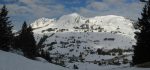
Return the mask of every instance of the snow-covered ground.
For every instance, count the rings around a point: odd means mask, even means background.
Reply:
[[[32,60],[28,59],[24,57],[23,56],[8,52],[0,51],[0,70],[72,70],[72,68],[66,68],[56,65],[50,63],[46,63]],[[77,70],[150,70],[150,68],[143,68],[131,67],[128,65],[129,64],[120,66],[108,65],[109,66],[104,65],[100,66],[95,64],[89,63],[73,63],[73,64],[69,64],[68,67],[70,67],[74,65],[75,64],[78,65],[79,69]]]
[[[30,25],[35,29],[33,30],[35,38],[38,44],[40,40],[42,39],[44,41],[40,45],[45,47],[42,48],[50,53],[50,57],[53,57],[52,62],[56,64],[60,64],[60,66],[48,63],[44,60],[40,58],[37,59],[42,61],[36,61],[30,60],[20,55],[15,54],[2,51],[0,51],[0,70],[70,70],[74,69],[74,65],[78,66],[78,70],[130,70],[150,70],[150,68],[142,68],[130,67],[130,61],[132,60],[132,56],[133,52],[131,51],[129,52],[123,52],[123,54],[119,55],[118,54],[120,53],[116,52],[108,52],[111,54],[98,54],[97,49],[99,48],[103,49],[103,51],[107,52],[115,48],[127,49],[131,49],[132,50],[132,45],[134,45],[136,41],[134,38],[134,34],[135,30],[133,25],[132,24],[133,22],[121,16],[111,15],[103,16],[99,16],[88,18],[83,17],[76,13],[72,13],[74,14],[65,15],[57,19],[42,18],[37,20]],[[111,63],[115,57],[118,57],[118,62],[119,60],[120,65],[116,65]],[[123,63],[123,59],[128,59],[128,63],[126,64]],[[48,36],[44,39],[43,38],[44,36]],[[101,62],[103,61],[107,62],[106,63]],[[111,55],[114,53],[116,55]],[[121,59],[121,56],[125,56],[123,57]],[[102,63],[102,65],[98,65],[101,64]]]
[[[23,56],[8,52],[5,52],[0,50],[0,70],[71,70],[57,65],[55,65],[50,63],[46,63],[38,61],[31,60],[24,57]]]
[[[132,49],[132,45],[134,45],[136,41],[134,38],[134,32],[137,30],[135,30],[133,25],[131,24],[133,23],[132,21],[121,16],[111,15],[103,16],[99,16],[88,18],[81,16],[80,15],[76,13],[72,13],[72,14],[65,15],[61,17],[58,19],[54,19],[42,18],[37,20],[30,25],[35,29],[33,30],[35,38],[37,42],[38,43],[44,36],[48,36],[47,37],[43,42],[42,46],[44,46],[42,49],[49,51],[51,57],[55,59],[57,58],[60,62],[58,63],[64,62],[64,65],[67,67],[71,68],[74,66],[71,64],[78,62],[81,69],[86,65],[93,66],[97,65],[96,66],[100,67],[102,66],[98,66],[98,64],[87,64],[86,61],[100,61],[104,59],[104,60],[111,59],[119,55],[112,56],[114,55],[107,55],[103,56],[102,54],[100,55],[97,54],[97,50],[98,48],[102,48],[103,50],[107,51],[111,49],[117,48],[126,49]],[[83,64],[82,62],[81,62],[79,57],[81,57],[81,55],[84,60]],[[130,62],[131,60],[131,55],[129,58]],[[53,60],[55,64],[55,61],[57,60]],[[133,53],[131,52],[126,52],[129,53]],[[119,53],[114,53],[117,54]],[[72,59],[73,57],[73,61]]]

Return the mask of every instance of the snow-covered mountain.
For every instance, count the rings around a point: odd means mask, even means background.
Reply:
[[[34,30],[34,32],[39,33],[45,33],[49,31],[53,32],[59,31],[76,32],[81,32],[85,31],[90,32],[100,32],[98,31],[107,32],[112,32],[116,33],[115,32],[119,33],[133,37],[134,36],[134,32],[135,30],[132,24],[132,21],[121,16],[110,15],[104,16],[98,16],[90,18],[86,18],[76,13],[71,13],[73,14],[65,15],[61,17],[57,20],[55,19],[41,18],[32,23],[31,26],[37,30]],[[59,30],[61,29],[67,29],[65,30]],[[49,29],[50,27],[51,29],[51,30]],[[48,31],[46,31],[47,29]]]
[[[44,18],[41,18],[37,20],[33,23],[31,24],[32,28],[41,28],[47,26],[51,23],[55,21],[54,19],[50,19],[46,18],[42,17]]]
[[[135,30],[133,24],[133,22],[121,16],[111,15],[103,16],[99,16],[88,18],[81,16],[80,15],[76,13],[71,13],[73,14],[65,15],[63,16],[56,20],[57,19],[53,19],[43,18],[39,19],[32,23],[31,25],[34,29],[33,31],[38,45],[42,46],[44,48],[41,48],[50,52],[50,56],[54,58],[54,59],[58,59],[60,63],[64,62],[64,65],[69,68],[72,67],[70,64],[78,62],[99,61],[105,59],[106,61],[112,59],[117,56],[119,56],[120,52],[116,52],[116,50],[114,55],[114,50],[111,50],[115,48],[128,49],[132,49],[132,45],[134,45],[136,41],[135,42],[134,35]],[[97,49],[100,48],[106,53],[100,54],[98,54]],[[125,51],[121,54],[124,55],[128,54],[132,55],[132,51],[126,52]],[[57,61],[53,59],[53,63],[57,63]],[[128,59],[131,60],[131,57]],[[83,60],[80,59],[82,58]]]

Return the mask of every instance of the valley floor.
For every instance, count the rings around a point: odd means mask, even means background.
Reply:
[[[0,51],[0,70],[74,70],[70,68],[68,64],[68,68],[65,68],[60,66],[45,62],[36,61],[28,59],[24,57],[23,56],[8,52]],[[127,63],[127,65],[116,66],[112,65],[104,65],[100,66],[95,64],[90,63],[92,64],[86,63],[75,63],[78,65],[79,69],[80,70],[150,70],[150,68],[144,68],[130,67]],[[71,63],[70,65],[72,66]]]

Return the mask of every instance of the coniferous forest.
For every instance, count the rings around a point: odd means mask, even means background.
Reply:
[[[32,27],[27,25],[26,21],[25,20],[22,26],[22,29],[17,33],[20,35],[14,35],[16,34],[12,33],[13,26],[12,25],[11,20],[9,20],[8,11],[5,5],[1,8],[0,17],[0,33],[1,31],[0,36],[0,49],[4,51],[10,51],[14,49],[22,51],[24,56],[28,58],[33,59],[36,57],[40,56],[44,56],[44,58],[48,58],[50,57],[46,56],[46,52],[42,51],[41,51],[43,55],[39,54],[40,50],[39,51],[40,47],[37,46],[34,37],[32,30],[33,30]]]

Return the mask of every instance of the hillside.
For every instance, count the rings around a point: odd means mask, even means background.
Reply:
[[[46,63],[38,61],[31,60],[24,57],[23,56],[8,52],[0,51],[0,70],[69,70],[71,69],[64,68],[60,66],[49,63]]]
[[[0,51],[0,70],[72,70],[68,68],[60,67],[60,66],[49,63],[42,62],[38,61],[31,60],[24,57],[23,56],[8,52]],[[99,66],[94,64],[84,63],[75,63],[79,65],[79,70],[92,70],[90,69],[95,70],[149,70],[149,68],[142,68],[130,67],[126,65],[127,66],[110,66],[112,65],[106,66]]]
[[[108,44],[117,47],[123,46],[126,45],[126,47],[131,47],[135,42],[134,38],[134,34],[135,30],[133,25],[132,24],[133,22],[128,19],[125,18],[121,16],[110,15],[106,16],[98,16],[91,18],[86,18],[76,13],[72,13],[74,14],[65,15],[59,18],[58,20],[54,19],[42,18],[37,20],[30,25],[34,28],[34,33],[37,40],[37,43],[43,35],[47,35],[48,36],[54,33],[54,35],[50,38],[65,38],[62,36],[66,36],[66,38],[65,39],[61,39],[62,41],[66,41],[64,40],[68,38],[67,37],[75,36],[80,38],[81,37],[86,40],[89,41],[101,40],[103,42],[99,44],[99,46],[104,47],[108,47],[108,45],[107,43],[111,43],[113,44]],[[50,40],[46,42],[52,42],[51,40],[55,41],[53,40],[55,39],[47,39]],[[126,44],[119,44],[116,43],[122,43],[121,42]],[[110,40],[109,39],[112,39],[112,37],[114,41]],[[59,33],[60,35],[62,37],[59,37]],[[106,46],[102,44],[107,44]],[[117,38],[117,36],[121,36]],[[116,46],[115,43],[118,44]],[[104,40],[107,39],[108,38],[108,40]],[[129,44],[130,42],[130,46]],[[97,38],[99,39],[96,39]]]
[[[43,50],[48,51],[53,59],[52,60],[53,63],[58,64],[61,66],[72,68],[74,63],[77,63],[82,64],[80,63],[86,64],[87,62],[95,65],[102,64],[103,65],[107,64],[108,65],[115,65],[119,64],[124,65],[123,60],[127,58],[127,63],[124,64],[129,64],[132,59],[131,60],[132,52],[132,45],[134,45],[135,44],[134,33],[136,30],[134,29],[133,22],[121,16],[110,15],[104,16],[99,16],[88,18],[83,17],[76,13],[72,13],[74,14],[65,15],[61,17],[58,19],[54,19],[42,18],[37,20],[30,25],[35,29],[33,31],[37,44],[41,46]],[[119,55],[120,57],[121,55],[126,56],[118,60]],[[113,58],[117,58],[117,60],[113,60]],[[131,56],[127,57],[125,57],[129,55]],[[76,65],[79,66],[81,65]],[[96,64],[95,63],[96,60]]]

